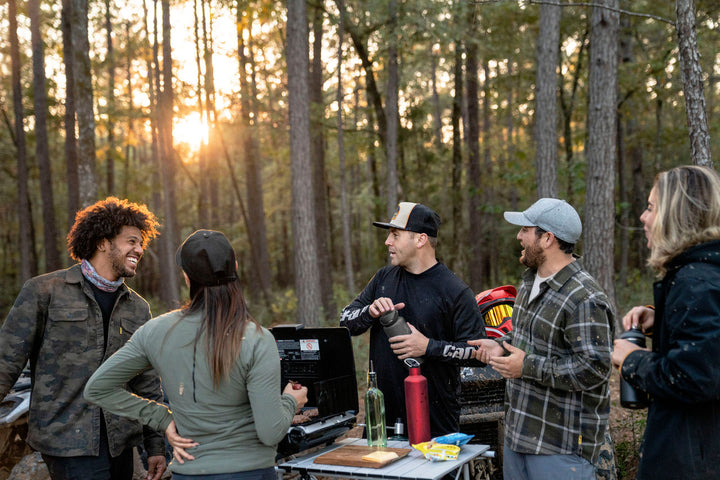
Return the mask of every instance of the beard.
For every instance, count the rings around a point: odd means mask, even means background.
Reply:
[[[129,269],[126,264],[127,255],[124,254],[111,242],[109,254],[111,261],[111,266],[113,270],[119,277],[123,277],[127,278],[134,277],[136,273],[134,269]]]
[[[521,257],[520,261],[522,264],[531,269],[536,269],[546,261],[546,257],[541,247],[539,246],[537,241],[530,245],[524,248],[525,252]]]

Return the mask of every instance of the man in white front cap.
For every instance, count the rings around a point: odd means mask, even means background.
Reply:
[[[580,218],[575,209],[563,200],[543,197],[523,212],[505,212],[504,217],[510,223],[521,227],[517,237],[523,247],[519,261],[526,266],[513,310],[513,329],[508,336],[495,340],[484,339],[468,342],[478,346],[476,358],[490,365],[507,379],[504,455],[503,467],[504,477],[515,480],[552,478],[595,479],[594,464],[597,460],[608,424],[610,361],[613,335],[614,315],[610,302],[595,280],[585,271],[579,258],[572,253],[582,231]]]
[[[409,373],[402,360],[410,357],[423,358],[422,373],[427,378],[430,419],[430,430],[433,437],[459,431],[460,406],[457,398],[460,386],[460,365],[484,366],[473,358],[474,348],[468,345],[467,340],[485,337],[484,323],[473,294],[469,287],[436,258],[435,251],[440,217],[431,209],[419,203],[401,202],[390,222],[373,222],[374,226],[389,230],[385,243],[388,248],[391,264],[380,269],[354,301],[342,310],[340,324],[347,327],[352,335],[360,335],[370,329],[370,348],[369,359],[373,361],[380,389],[384,394],[387,423],[394,423],[398,417],[407,426],[404,390],[404,380]],[[382,315],[397,309],[410,326],[413,334],[393,336],[391,344],[379,320]]]

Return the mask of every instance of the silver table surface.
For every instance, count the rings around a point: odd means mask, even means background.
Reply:
[[[473,444],[463,445],[457,459],[437,462],[432,462],[428,460],[418,451],[414,449],[406,456],[381,468],[371,468],[318,464],[313,461],[318,457],[345,445],[367,445],[367,440],[359,438],[347,438],[310,454],[291,459],[277,465],[278,469],[288,472],[300,473],[304,477],[311,475],[355,479],[419,480],[436,480],[450,473],[457,479],[463,472],[465,479],[469,478],[467,464],[490,449],[489,445]],[[388,447],[397,448],[412,448],[407,441],[388,441]]]

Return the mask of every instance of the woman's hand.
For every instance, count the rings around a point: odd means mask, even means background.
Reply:
[[[188,453],[186,449],[200,445],[198,443],[186,438],[182,437],[178,434],[174,420],[168,425],[165,431],[166,437],[168,441],[173,448],[173,453],[174,457],[180,464],[184,464],[184,459],[193,460],[196,458]]]
[[[611,355],[611,359],[612,363],[615,367],[620,368],[626,357],[632,352],[636,350],[649,350],[640,347],[634,343],[624,339],[615,339],[614,342],[614,347]]]
[[[301,384],[289,382],[283,391],[283,394],[288,394],[294,397],[297,403],[297,409],[301,408],[306,404],[308,400],[307,396],[308,388],[300,385]]]
[[[623,326],[625,330],[635,327],[640,327],[643,332],[645,332],[654,326],[655,310],[646,306],[635,306],[622,319]]]

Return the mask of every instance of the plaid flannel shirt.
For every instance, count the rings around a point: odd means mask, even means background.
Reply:
[[[530,302],[529,298],[536,272],[530,269],[524,273],[513,312],[513,330],[510,335],[499,340],[509,340],[512,345],[525,351],[521,378],[507,380],[505,432],[508,445],[516,452],[528,454],[578,454],[593,463],[597,457],[608,425],[610,360],[614,327],[614,314],[610,302],[596,282],[583,268],[580,261],[576,260],[565,267],[549,280],[541,284],[539,294]]]

